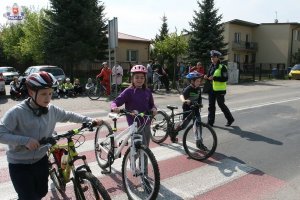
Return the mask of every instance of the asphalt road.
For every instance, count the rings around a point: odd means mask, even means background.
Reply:
[[[226,97],[226,102],[233,114],[235,121],[232,127],[225,127],[226,121],[222,113],[218,109],[216,118],[215,127],[218,137],[218,145],[216,154],[220,156],[224,156],[257,169],[257,174],[274,178],[283,182],[283,187],[264,197],[264,200],[278,199],[296,200],[300,199],[300,150],[299,146],[300,140],[300,130],[299,126],[300,112],[300,98],[299,81],[291,80],[259,82],[249,84],[229,85]],[[103,99],[92,101],[85,97],[80,97],[72,99],[56,99],[51,102],[68,110],[70,110],[94,117],[106,117],[109,110],[110,101]],[[155,101],[160,109],[166,109],[167,104],[178,105],[181,110],[181,105],[177,94],[173,93],[167,94],[154,94]],[[0,100],[0,117],[12,106],[19,103],[10,99],[1,97]],[[207,110],[207,96],[204,94],[204,107],[202,111],[203,120],[206,120]]]

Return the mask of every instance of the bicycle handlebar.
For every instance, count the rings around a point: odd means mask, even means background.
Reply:
[[[145,117],[143,116],[148,116],[153,117],[153,111],[140,112],[140,114],[138,111],[134,110],[130,111],[131,110],[121,109],[120,110],[120,116],[125,115],[138,116]],[[112,109],[111,112],[114,112]]]
[[[82,130],[86,128],[90,131],[91,131],[94,129],[92,128],[96,126],[96,123],[92,122],[83,122],[81,128],[70,130],[63,134],[57,135],[51,137],[45,138],[43,138],[39,141],[40,145],[45,145],[50,144],[51,146],[56,144],[58,140],[60,140],[62,138],[69,138],[77,134]]]

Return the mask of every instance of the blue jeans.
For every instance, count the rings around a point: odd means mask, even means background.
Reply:
[[[9,170],[10,176],[16,192],[17,192],[19,200],[41,200],[47,194],[48,190],[48,178],[49,174],[48,161],[48,156],[44,156],[42,159],[35,163],[31,164],[13,164],[9,163]]]

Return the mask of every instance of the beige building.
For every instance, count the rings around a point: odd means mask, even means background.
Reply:
[[[247,68],[260,65],[267,69],[271,69],[273,67],[280,66],[284,68],[288,67],[294,64],[292,56],[297,52],[300,47],[300,23],[267,23],[257,24],[236,19],[225,23],[224,24],[224,42],[228,44],[228,54],[226,60],[238,63],[241,71],[246,70]]]
[[[125,70],[129,70],[129,64],[131,63],[132,65],[137,64],[141,64],[146,65],[148,62],[150,54],[150,45],[151,41],[146,39],[126,34],[118,32],[118,46],[116,50],[117,56],[116,54],[116,59]]]

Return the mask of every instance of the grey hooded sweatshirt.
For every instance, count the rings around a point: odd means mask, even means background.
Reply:
[[[25,148],[25,146],[31,137],[35,139],[39,140],[44,137],[50,137],[53,133],[57,122],[68,122],[80,123],[90,121],[93,119],[72,112],[66,111],[54,105],[49,104],[48,109],[48,113],[40,116],[36,116],[26,103],[26,99],[19,104],[8,110],[0,120],[0,143],[8,144],[7,159],[8,162],[14,164],[30,164],[34,163],[38,161],[45,156],[47,152],[47,148],[42,148],[32,151]]]

